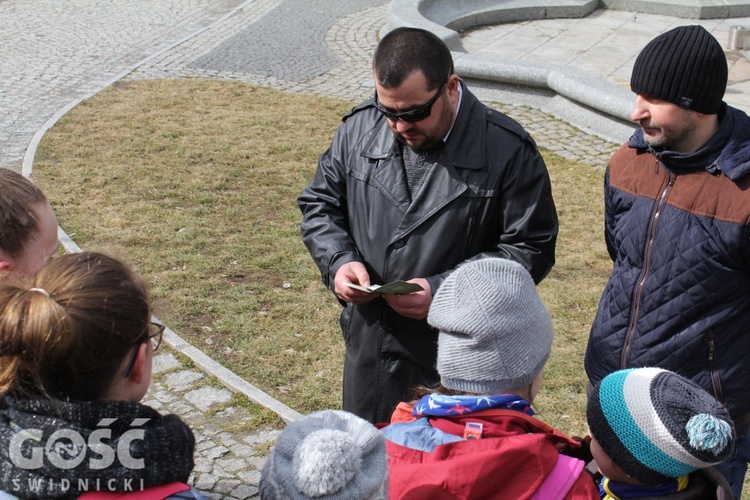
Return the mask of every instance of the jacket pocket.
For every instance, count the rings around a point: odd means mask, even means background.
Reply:
[[[709,330],[705,338],[708,350],[708,357],[709,375],[715,398],[722,403],[724,401],[723,392],[719,369],[716,341],[713,331]]]
[[[482,241],[483,237],[489,234],[496,234],[496,231],[489,229],[482,230],[477,228],[493,228],[500,227],[502,213],[500,204],[496,195],[498,191],[493,189],[480,190],[470,187],[460,198],[464,205],[465,215],[462,229],[465,235],[464,240],[464,255],[468,257],[482,251],[489,251],[493,249],[497,238],[492,236],[492,242]]]
[[[353,169],[348,170],[347,175],[350,177],[359,181],[368,182],[370,175],[368,171],[360,170]]]
[[[346,348],[350,348],[351,330],[352,314],[354,306],[348,302],[344,308],[339,318],[339,322]]]

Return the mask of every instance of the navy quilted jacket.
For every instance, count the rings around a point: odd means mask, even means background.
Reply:
[[[601,299],[591,331],[585,362],[588,378],[594,385],[610,372],[627,367],[659,366],[674,371],[694,380],[728,406],[733,417],[738,420],[750,412],[750,174],[750,117],[740,110],[725,106],[720,115],[720,129],[706,146],[693,153],[655,152],[646,144],[640,129],[612,157],[605,176],[605,238],[614,267]]]

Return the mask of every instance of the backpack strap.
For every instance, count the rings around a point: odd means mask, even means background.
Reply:
[[[566,496],[577,480],[585,465],[583,461],[575,458],[560,454],[554,467],[540,487],[529,500],[561,500]]]

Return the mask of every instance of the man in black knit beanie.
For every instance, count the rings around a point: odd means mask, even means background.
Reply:
[[[717,467],[728,479],[735,495],[739,499],[750,451],[750,214],[750,117],[722,101],[728,78],[727,60],[719,43],[703,26],[680,26],[652,39],[639,54],[632,72],[631,89],[636,95],[632,118],[641,126],[611,158],[605,176],[605,241],[614,265],[591,329],[585,364],[590,383],[594,386],[610,373],[625,368],[654,366],[674,371],[696,382],[728,408],[739,435],[735,450],[728,460]]]

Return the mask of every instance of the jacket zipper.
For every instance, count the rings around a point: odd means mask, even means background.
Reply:
[[[638,317],[646,281],[650,270],[650,265],[661,214],[666,203],[666,199],[669,191],[674,184],[675,179],[673,173],[667,170],[668,176],[668,182],[662,190],[661,194],[652,214],[648,229],[648,237],[644,251],[644,263],[642,271],[633,293],[633,305],[631,309],[631,314],[628,327],[625,338],[620,364],[622,369],[627,368],[633,341],[635,336]],[[658,173],[659,161],[657,157],[655,169],[655,173]]]
[[[708,344],[709,353],[708,357],[709,365],[709,372],[714,394],[717,400],[723,402],[723,391],[721,385],[721,380],[719,375],[718,362],[716,354],[715,338],[713,332],[709,330],[706,340]]]

